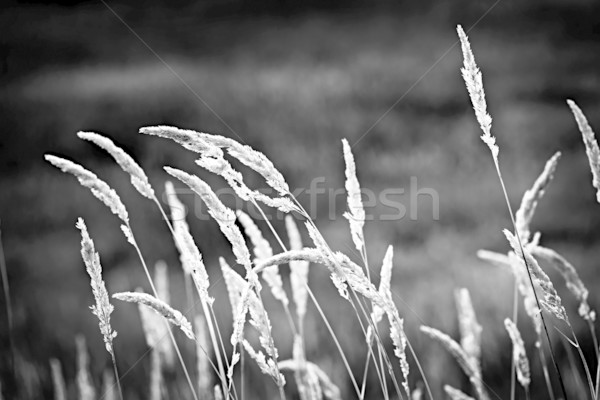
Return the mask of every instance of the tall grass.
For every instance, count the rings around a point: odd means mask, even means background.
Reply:
[[[296,398],[307,400],[353,398],[366,399],[369,369],[376,375],[377,386],[369,388],[369,398],[400,399],[434,398],[432,386],[441,387],[443,382],[430,382],[404,330],[404,320],[393,299],[393,249],[390,245],[382,262],[378,288],[371,275],[364,228],[366,221],[355,160],[349,142],[343,141],[348,212],[343,215],[348,221],[353,244],[361,259],[357,263],[349,255],[333,250],[308,213],[291,192],[284,177],[263,153],[230,138],[166,126],[144,127],[140,133],[171,140],[200,156],[196,163],[208,173],[221,177],[248,206],[257,210],[282,250],[274,250],[254,220],[246,213],[228,208],[203,178],[167,165],[164,170],[198,195],[218,225],[244,275],[221,258],[221,272],[227,288],[233,318],[229,327],[219,326],[214,310],[210,284],[218,280],[207,273],[201,252],[189,230],[184,209],[171,182],[165,185],[171,219],[167,214],[142,168],[110,139],[95,133],[78,133],[79,137],[106,150],[129,176],[134,187],[144,197],[154,202],[168,227],[179,254],[189,310],[179,311],[169,305],[168,285],[160,275],[152,276],[137,242],[128,212],[118,195],[106,182],[76,163],[54,156],[45,156],[51,164],[76,177],[121,220],[125,240],[134,247],[153,293],[128,292],[112,294],[113,298],[139,304],[146,341],[152,358],[147,397],[157,400],[164,397],[166,383],[162,375],[167,365],[177,356],[188,386],[178,390],[188,399],[245,399],[244,371],[256,367],[271,383],[281,399]],[[559,382],[563,399],[569,398],[550,333],[554,329],[578,352],[588,385],[588,397],[598,399],[600,380],[599,353],[595,329],[595,313],[588,301],[589,293],[574,266],[559,253],[541,244],[540,233],[532,233],[530,223],[558,164],[560,153],[551,158],[531,189],[525,193],[518,211],[513,213],[500,165],[500,148],[491,132],[493,118],[488,114],[482,76],[465,33],[459,25],[458,30],[464,58],[462,73],[484,141],[491,153],[513,225],[511,230],[504,230],[509,245],[506,254],[481,251],[479,256],[515,276],[514,312],[512,318],[497,323],[505,325],[512,350],[513,369],[505,372],[518,381],[525,396],[554,397],[553,384]],[[482,357],[483,328],[478,322],[469,292],[462,288],[456,292],[460,340],[437,329],[423,325],[420,330],[451,354],[472,385],[469,393],[445,384],[442,388],[451,399],[480,399],[502,398],[486,383]],[[362,335],[366,356],[362,371],[351,366],[334,325],[328,319],[310,285],[310,269],[324,268],[338,293],[350,305],[357,332]],[[118,340],[109,322],[112,310],[99,259],[82,219],[77,223],[82,235],[82,255],[91,280],[96,305],[92,308],[114,367],[114,383],[122,397],[113,341]],[[337,349],[353,394],[346,394],[346,388],[307,356],[310,333],[304,324],[310,299]],[[586,321],[594,341],[595,380],[559,294],[543,267],[547,264],[558,270],[580,305],[578,316]],[[534,329],[548,393],[530,393],[532,369],[521,332]],[[583,136],[593,174],[593,186],[598,187],[600,153],[592,130],[579,107],[568,101]],[[85,342],[77,339],[79,399],[94,398],[96,389],[88,371]],[[277,338],[272,326],[273,310],[263,301],[263,281],[283,310],[291,338]],[[170,324],[177,326],[196,347],[196,384],[180,351],[185,348],[173,335]],[[51,360],[56,400],[64,399],[65,387],[59,361]],[[268,195],[246,185],[248,173],[261,177],[275,195]],[[532,327],[518,326],[517,315],[521,298],[525,312],[532,321]],[[267,209],[285,217],[286,239],[277,229],[283,218],[273,221],[267,218]],[[279,269],[290,267],[291,293],[284,286]],[[105,377],[102,398],[114,395],[111,379]],[[283,354],[282,341],[293,342],[291,354]],[[300,225],[312,242],[308,247],[302,243]],[[547,371],[547,353],[555,368],[555,377]],[[513,383],[510,398],[515,399],[517,388]],[[288,384],[290,371],[295,388]],[[228,341],[224,332],[232,332]]]

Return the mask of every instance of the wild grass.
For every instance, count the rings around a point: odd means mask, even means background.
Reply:
[[[221,272],[227,288],[233,318],[229,326],[220,326],[213,307],[212,285],[218,278],[208,275],[201,252],[189,228],[172,183],[166,183],[170,219],[141,167],[110,139],[95,133],[81,133],[77,135],[107,151],[128,175],[137,192],[157,205],[180,255],[181,271],[186,280],[188,310],[179,311],[168,304],[169,293],[159,273],[152,277],[139,245],[127,210],[116,191],[90,171],[70,161],[52,155],[45,158],[64,172],[71,173],[120,219],[125,240],[134,248],[153,294],[133,292],[112,294],[113,298],[145,305],[182,330],[195,349],[197,376],[195,383],[181,351],[188,347],[174,335],[168,323],[149,315],[140,307],[146,341],[151,350],[152,365],[148,380],[148,398],[166,398],[174,390],[165,378],[167,361],[175,351],[187,386],[177,388],[180,398],[244,400],[246,371],[255,368],[265,375],[265,384],[273,384],[280,399],[299,397],[303,400],[334,399],[345,397],[365,399],[368,370],[375,376],[376,387],[369,388],[369,396],[386,399],[434,398],[432,387],[442,387],[451,399],[500,398],[486,385],[482,356],[482,336],[485,332],[477,320],[469,291],[462,289],[456,292],[460,341],[435,328],[424,326],[420,330],[443,346],[454,357],[472,385],[472,396],[442,382],[431,382],[405,332],[403,318],[396,303],[392,282],[394,262],[392,245],[383,259],[378,288],[372,275],[366,248],[365,219],[356,164],[349,142],[343,141],[348,212],[344,215],[348,222],[354,247],[359,253],[360,262],[353,255],[334,250],[303,205],[291,192],[283,175],[263,153],[230,138],[159,125],[139,130],[144,134],[170,139],[201,156],[196,163],[210,174],[219,175],[247,205],[258,211],[281,250],[276,252],[251,216],[226,206],[206,181],[186,171],[165,165],[165,171],[198,194],[229,243],[237,265],[231,266],[221,258]],[[547,397],[555,398],[553,387],[560,383],[562,398],[569,397],[559,365],[554,361],[555,374],[549,374],[545,355],[556,356],[549,331],[554,327],[579,354],[589,389],[586,396],[597,399],[600,380],[599,351],[596,339],[593,364],[585,356],[557,290],[540,264],[551,263],[563,275],[569,289],[580,303],[579,317],[586,320],[595,339],[595,313],[588,304],[589,293],[573,266],[557,252],[541,245],[541,234],[531,234],[530,222],[557,165],[558,156],[553,157],[531,190],[525,193],[520,209],[513,213],[500,165],[500,148],[491,133],[492,119],[488,113],[482,77],[464,30],[458,27],[465,63],[462,71],[484,142],[489,147],[513,224],[513,231],[504,230],[508,240],[507,255],[483,251],[479,255],[515,275],[514,317],[503,322],[513,345],[513,368],[505,373],[516,377],[528,399],[531,379],[526,349],[519,331],[533,328],[548,390]],[[105,373],[103,391],[98,395],[89,371],[85,339],[77,338],[77,383],[79,399],[114,397],[115,386],[123,397],[113,344],[117,338],[109,321],[112,310],[99,259],[85,224],[80,220],[83,259],[89,273],[96,304],[91,310],[99,319],[101,333],[114,366],[114,383]],[[335,327],[328,318],[310,284],[312,269],[325,269],[339,296],[347,302],[366,353],[363,371],[352,368]],[[335,344],[347,376],[340,383],[309,359],[308,340],[312,334],[305,326],[309,298]],[[263,280],[284,311],[289,330],[288,338],[275,337],[271,315],[276,315],[264,300]],[[596,183],[598,148],[593,132],[577,107],[569,103],[581,128]],[[57,400],[64,398],[65,386],[58,360],[50,361]],[[276,195],[268,195],[247,186],[244,173],[258,174]],[[286,236],[278,234],[280,221],[267,218],[267,207],[285,215]],[[517,314],[520,300],[533,325],[520,328]],[[287,292],[279,271],[290,266],[291,295]],[[284,355],[278,342],[293,342],[293,353]],[[313,242],[305,248],[298,225]],[[350,394],[342,385],[350,381]],[[514,384],[510,396],[517,397]]]

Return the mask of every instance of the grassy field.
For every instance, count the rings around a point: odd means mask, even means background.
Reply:
[[[0,145],[2,232],[14,302],[17,348],[36,370],[46,369],[49,356],[62,358],[68,379],[74,377],[74,333],[84,332],[92,349],[92,369],[99,374],[105,364],[96,324],[86,306],[92,302],[80,255],[76,218],[83,215],[97,244],[110,292],[131,290],[145,282],[134,253],[120,235],[118,221],[76,183],[43,164],[42,153],[51,152],[74,158],[112,184],[127,204],[145,256],[149,261],[166,260],[171,268],[173,304],[184,304],[177,254],[154,206],[133,191],[126,176],[99,151],[75,138],[78,130],[98,131],[112,137],[138,159],[158,189],[168,177],[161,169],[164,164],[194,171],[193,158],[171,143],[138,135],[138,127],[164,123],[233,137],[263,151],[285,175],[292,188],[306,188],[314,177],[324,177],[327,188],[344,188],[344,170],[340,139],[357,142],[353,148],[362,187],[378,192],[387,188],[409,188],[411,177],[417,177],[419,185],[439,192],[441,218],[434,220],[429,202],[419,203],[417,220],[367,222],[365,229],[370,260],[378,266],[389,243],[396,247],[395,289],[403,299],[397,305],[406,319],[406,329],[439,393],[442,382],[460,386],[463,378],[451,360],[417,330],[422,323],[453,333],[457,332],[453,289],[468,287],[484,330],[484,377],[504,399],[508,390],[510,343],[501,323],[511,312],[512,278],[476,259],[478,248],[508,251],[501,229],[510,223],[491,161],[481,141],[459,70],[462,62],[453,27],[477,20],[449,21],[432,14],[405,19],[402,15],[312,14],[291,19],[267,17],[250,20],[225,20],[202,24],[190,18],[175,19],[170,26],[158,18],[144,18],[125,8],[116,9],[151,46],[152,53],[109,13],[60,11],[34,28],[22,28],[23,46],[8,57],[20,70],[9,70],[0,98],[0,114],[5,124]],[[564,152],[555,179],[534,220],[546,244],[562,252],[577,268],[592,293],[591,304],[598,304],[594,294],[599,283],[597,268],[600,217],[580,136],[564,99],[573,97],[588,113],[592,125],[600,126],[596,112],[600,104],[599,45],[592,40],[558,39],[547,32],[552,27],[521,25],[499,29],[492,15],[489,25],[484,18],[470,33],[484,77],[496,135],[502,149],[503,171],[514,206],[542,169],[545,161],[557,150]],[[352,349],[361,336],[352,332],[355,321],[345,316],[347,309],[321,271],[310,278],[345,348]],[[136,308],[118,307],[113,324],[120,333],[115,347],[123,367],[133,364],[144,351]],[[330,200],[323,196],[316,202],[317,224],[333,248],[351,254],[351,240],[343,214],[345,196],[336,197],[337,220],[326,218]],[[313,309],[308,323],[315,336],[307,346],[310,358],[326,368],[346,392],[344,371],[335,366],[336,353]],[[213,221],[190,221],[211,276],[219,276],[217,257],[230,252]],[[122,381],[132,396],[143,384],[147,368],[143,363]],[[231,319],[222,281],[215,286],[219,319],[228,327]],[[49,378],[45,371],[30,379],[47,390]],[[365,354],[348,351],[351,364],[359,369]],[[273,315],[275,336],[286,337],[286,327]],[[25,52],[37,52],[51,60],[37,64]],[[7,331],[2,328],[3,354],[7,348]],[[374,209],[375,216],[386,211],[380,203]],[[39,39],[43,31],[53,32],[51,38]],[[564,348],[557,345],[561,359],[566,360]],[[217,188],[225,183],[206,177]],[[577,306],[565,296],[569,311]],[[283,231],[283,221],[274,224]],[[534,388],[543,382],[534,378]]]

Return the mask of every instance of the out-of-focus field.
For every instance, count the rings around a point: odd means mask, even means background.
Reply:
[[[0,144],[0,215],[15,314],[16,343],[20,353],[37,370],[48,369],[46,360],[53,355],[62,359],[68,380],[74,377],[74,334],[84,332],[92,349],[92,368],[98,374],[107,363],[96,321],[87,308],[93,300],[80,255],[76,218],[84,216],[99,251],[110,293],[147,286],[136,255],[121,235],[118,221],[77,182],[42,163],[45,151],[65,155],[91,168],[117,190],[128,207],[147,262],[163,259],[171,266],[173,304],[182,308],[184,300],[176,252],[157,210],[131,188],[127,177],[104,154],[76,138],[77,130],[93,130],[111,136],[139,160],[159,190],[167,177],[161,166],[188,168],[219,188],[225,184],[193,166],[193,156],[172,143],[137,134],[139,126],[169,124],[238,138],[267,154],[287,178],[291,188],[309,188],[312,178],[325,177],[325,188],[344,188],[344,169],[340,140],[345,137],[352,143],[362,187],[376,192],[389,188],[410,188],[410,177],[417,177],[419,188],[434,188],[439,195],[440,219],[433,220],[430,199],[422,195],[416,220],[378,221],[377,215],[390,211],[380,204],[370,210],[376,217],[365,226],[371,266],[377,272],[387,244],[394,245],[396,252],[393,282],[409,336],[438,392],[443,382],[461,386],[462,374],[441,348],[419,334],[418,325],[427,324],[456,335],[457,331],[452,289],[468,287],[483,328],[485,381],[504,398],[508,392],[510,347],[502,322],[511,312],[512,278],[476,259],[476,249],[508,250],[501,229],[511,227],[489,153],[482,142],[459,71],[462,62],[454,28],[457,22],[470,27],[487,8],[470,9],[469,14],[435,8],[432,12],[405,14],[400,9],[374,14],[358,10],[285,16],[234,17],[210,19],[191,13],[115,7],[116,11],[149,46],[152,52],[104,7],[84,6],[74,9],[37,7],[3,10],[0,23],[7,30],[0,102],[1,137]],[[554,181],[541,204],[533,225],[542,232],[543,243],[562,252],[576,266],[590,290],[592,305],[600,305],[596,295],[600,279],[597,270],[600,214],[580,137],[564,99],[575,98],[600,132],[600,45],[589,6],[523,10],[511,2],[501,3],[470,32],[473,49],[483,73],[505,178],[514,206],[556,150],[564,152]],[[324,271],[314,268],[310,279],[354,367],[360,372],[365,356],[364,350],[351,308],[339,300]],[[189,220],[213,280],[221,327],[229,326],[231,318],[216,258],[232,257],[214,222]],[[116,350],[123,372],[146,351],[135,307],[118,304],[114,315]],[[347,382],[337,352],[314,309],[310,308],[308,358],[324,367],[345,390]],[[353,256],[347,222],[342,218],[345,196],[335,197],[336,219],[329,218],[330,198],[320,194],[316,203],[317,224],[333,247]],[[289,333],[279,306],[266,294],[284,358],[289,354]],[[122,380],[129,399],[143,389],[147,365],[143,362]],[[577,308],[558,276],[551,273],[571,313]],[[9,352],[4,306],[0,331],[3,356]],[[32,385],[48,388],[48,373],[31,373]],[[408,194],[397,198],[408,207],[414,207]],[[537,367],[533,387],[543,387]],[[556,345],[561,359],[566,360],[564,346]],[[275,228],[284,233],[283,221],[275,221]],[[300,201],[310,207],[310,198],[301,194]],[[264,396],[262,385],[254,394]]]

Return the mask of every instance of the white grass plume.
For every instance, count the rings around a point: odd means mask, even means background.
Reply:
[[[152,349],[150,356],[150,373],[149,382],[150,380],[149,389],[149,400],[162,400],[161,391],[163,383],[162,367],[162,363],[160,353],[156,349]]]
[[[131,183],[141,195],[151,200],[155,198],[155,194],[144,171],[134,160],[134,159],[121,148],[114,144],[112,140],[99,134],[91,132],[78,132],[77,135],[81,139],[89,141],[95,144],[109,153],[123,170],[130,175]]]
[[[512,274],[516,281],[518,290],[523,297],[524,307],[527,314],[532,320],[536,333],[541,334],[542,327],[540,313],[528,276],[519,257],[512,251],[507,255],[485,250],[479,250],[477,254],[479,258]]]
[[[293,298],[298,319],[300,326],[303,326],[304,315],[306,315],[308,294],[307,290],[308,280],[309,262],[304,260],[289,260],[290,274],[290,279]],[[289,246],[291,250],[300,250],[303,248],[302,239],[296,223],[291,215],[285,216],[285,224],[289,242]]]
[[[219,385],[215,385],[214,388],[214,392],[213,399],[216,400],[223,400],[223,396],[222,391]]]
[[[307,373],[314,376],[319,382],[323,396],[327,399],[334,400],[341,400],[341,391],[331,380],[327,374],[317,365],[306,360],[306,367]],[[302,368],[302,367],[296,360],[290,359],[279,362],[280,369],[284,371],[296,371]]]
[[[531,246],[531,253],[536,259],[543,260],[548,263],[560,273],[564,279],[567,287],[580,303],[578,312],[581,317],[592,322],[595,321],[596,313],[589,307],[588,298],[589,292],[585,285],[579,276],[574,266],[562,256],[554,250],[545,247],[539,246]]]
[[[244,229],[246,235],[250,240],[253,246],[253,251],[255,256],[254,263],[267,259],[273,255],[272,249],[268,241],[263,237],[262,233],[251,217],[239,209],[237,213],[238,220]],[[283,287],[283,282],[280,274],[278,265],[273,265],[262,270],[262,277],[268,284],[274,297],[287,307],[289,301]]]
[[[172,343],[169,339],[169,334],[168,327],[162,317],[145,305],[138,303],[138,308],[145,338],[147,345],[160,354],[161,358],[166,368],[173,369],[175,362],[175,351]],[[167,271],[157,264],[155,270],[155,279],[157,292],[161,299],[165,299],[165,303],[169,301],[170,295],[166,289],[168,285],[167,279],[163,274]]]
[[[116,215],[126,224],[128,224],[128,214],[125,207],[117,193],[105,182],[98,178],[94,173],[75,163],[62,158],[50,155],[45,155],[45,159],[50,163],[64,172],[74,175],[78,180],[81,185],[91,190],[92,194],[106,205],[110,209],[112,213]]]
[[[222,150],[219,154],[204,154],[195,162],[201,167],[217,175],[222,177],[235,192],[238,197],[245,201],[249,201],[256,200],[266,205],[277,209],[284,213],[292,211],[297,211],[298,209],[288,197],[270,197],[256,190],[252,190],[246,185],[240,172],[234,169],[231,165],[223,156]]]
[[[209,356],[211,348],[210,347],[210,342],[208,339],[208,333],[205,325],[206,323],[204,316],[199,315],[194,319],[194,323],[196,330],[196,363],[197,375],[198,391],[200,398],[209,399],[212,388],[212,371]]]
[[[444,385],[444,390],[450,399],[451,400],[476,400],[472,397],[467,395],[463,392],[449,385]]]
[[[189,150],[202,154],[214,155],[217,157],[222,156],[221,148],[225,148],[228,154],[236,159],[262,176],[266,180],[267,184],[276,190],[283,196],[289,195],[289,187],[282,175],[274,166],[272,162],[262,153],[249,146],[240,143],[230,138],[222,136],[203,133],[166,126],[158,126],[154,127],[145,127],[140,129],[140,133],[152,135],[172,139]]]
[[[481,378],[481,372],[479,366],[474,364],[469,356],[459,344],[446,334],[436,329],[424,326],[420,326],[420,330],[428,336],[437,341],[453,356],[466,375],[468,376],[473,387],[477,393],[480,400],[487,399],[489,398],[484,388]]]
[[[596,198],[600,204],[600,149],[596,139],[595,134],[581,109],[577,105],[573,100],[566,100],[576,120],[579,129],[582,135],[585,146],[588,159],[593,178],[592,182],[593,187],[597,189]]]
[[[223,204],[217,196],[212,190],[209,185],[196,176],[191,175],[183,171],[168,167],[165,167],[166,172],[178,179],[190,187],[203,201],[207,205],[209,214],[218,224],[221,231],[231,244],[233,252],[238,263],[244,266],[246,270],[247,278],[254,287],[261,288],[256,274],[252,269],[250,258],[250,253],[241,232],[235,222],[236,218],[234,212]]]
[[[96,393],[89,369],[89,357],[85,339],[83,335],[77,335],[76,338],[77,362],[77,374],[76,378],[77,386],[77,390],[80,400],[96,400]]]
[[[243,328],[247,314],[250,314],[250,324],[258,331],[260,344],[268,355],[276,361],[278,357],[278,353],[273,341],[271,332],[272,328],[270,320],[259,298],[255,292],[251,290],[249,284],[221,258],[221,267],[229,295],[231,304],[234,311],[234,331],[231,342],[233,346],[241,342],[243,338]]]
[[[476,63],[474,57],[469,41],[461,25],[457,25],[457,30],[461,44],[464,62],[463,68],[461,69],[462,75],[464,80],[475,112],[476,118],[483,132],[481,139],[489,148],[496,163],[499,151],[495,137],[491,135],[492,118],[487,111],[487,106],[481,72]]]
[[[171,182],[167,181],[165,184],[165,193],[170,210],[173,229],[175,236],[175,244],[178,251],[180,260],[184,273],[191,275],[200,298],[208,304],[212,304],[215,300],[208,293],[208,289],[210,285],[209,277],[204,263],[202,254],[190,232],[189,227],[186,221],[186,208],[176,195],[175,189]]]
[[[503,230],[513,250],[519,256],[519,262],[523,268],[527,267],[535,284],[539,286],[542,292],[543,297],[540,301],[540,305],[548,312],[554,315],[558,318],[568,322],[568,317],[562,303],[560,298],[547,274],[542,270],[537,261],[526,248],[521,247],[516,237],[508,230]],[[526,266],[525,264],[523,260],[526,260]]]
[[[51,374],[53,386],[54,400],[67,400],[66,395],[67,391],[65,382],[60,361],[55,358],[51,358],[50,361]]]
[[[519,331],[515,323],[509,319],[504,320],[505,327],[510,337],[513,347],[512,354],[514,365],[516,365],[517,378],[520,384],[527,390],[531,381],[531,378],[529,362],[527,357],[523,340]]]
[[[201,137],[210,144],[226,149],[228,154],[259,174],[264,178],[267,184],[277,191],[280,195],[285,196],[289,193],[289,188],[282,174],[278,171],[270,160],[262,153],[247,145],[244,145],[230,138],[212,134],[200,133]]]
[[[515,224],[520,237],[523,243],[529,243],[531,234],[530,226],[533,216],[537,207],[538,203],[544,195],[547,188],[552,180],[559,160],[561,156],[561,152],[557,152],[547,161],[544,169],[533,185],[531,189],[527,190],[523,196],[520,206],[515,215]]]
[[[400,316],[397,308],[394,303],[391,288],[391,281],[393,265],[393,246],[389,245],[384,257],[380,274],[380,283],[378,291],[378,297],[371,299],[373,303],[373,310],[371,316],[374,327],[378,324],[384,315],[386,315],[390,326],[390,337],[394,346],[394,355],[398,358],[403,376],[403,380],[402,385],[409,399],[410,397],[410,390],[408,384],[409,366],[406,355],[407,339],[404,329],[404,321]],[[370,346],[373,336],[373,328],[370,324],[367,331],[366,339]]]
[[[103,370],[102,388],[101,392],[103,400],[117,400],[117,393],[115,381],[113,374],[110,370]]]
[[[142,304],[150,308],[174,325],[179,327],[187,337],[193,340],[195,339],[192,328],[190,323],[181,312],[174,309],[166,303],[149,294],[137,292],[121,292],[119,293],[115,293],[112,297],[118,300],[140,304]]]
[[[345,172],[346,179],[345,184],[347,195],[348,212],[344,213],[344,216],[349,222],[352,239],[357,250],[363,255],[365,246],[363,229],[365,218],[365,213],[361,197],[361,190],[359,182],[357,178],[354,157],[352,153],[350,145],[346,139],[342,139],[343,147],[343,153],[346,167]]]
[[[471,359],[472,363],[479,365],[481,361],[481,339],[482,327],[477,321],[470,295],[467,289],[464,288],[456,290],[455,295],[458,314],[459,329],[461,338],[461,346],[465,352]]]
[[[91,306],[92,313],[98,317],[100,331],[102,334],[105,347],[109,354],[114,355],[113,344],[113,339],[118,335],[112,328],[110,322],[110,316],[114,309],[114,307],[110,302],[106,287],[102,277],[102,269],[98,253],[95,250],[94,244],[88,232],[87,228],[83,219],[79,217],[76,226],[81,232],[81,255],[85,265],[87,273],[90,277],[90,282],[95,301],[95,305]]]
[[[152,127],[143,127],[138,131],[143,134],[155,136],[170,139],[181,145],[185,148],[194,152],[208,154],[222,152],[215,146],[207,142],[200,136],[198,132],[167,126],[156,126]]]
[[[266,357],[261,351],[255,351],[252,347],[247,340],[243,340],[243,345],[246,351],[250,356],[258,365],[262,373],[271,377],[275,383],[279,386],[285,385],[285,380],[284,376],[280,373],[277,364],[271,359]]]

